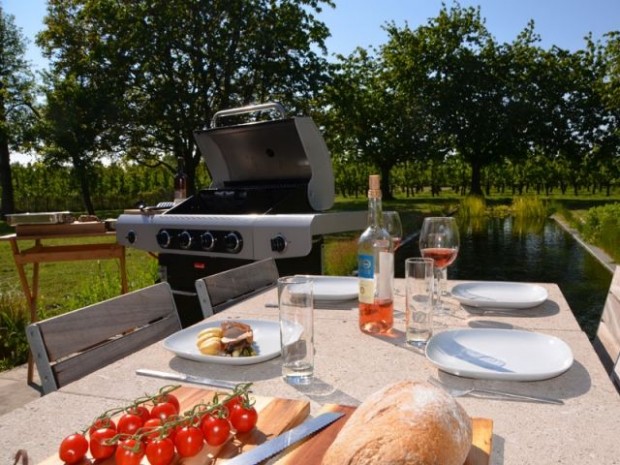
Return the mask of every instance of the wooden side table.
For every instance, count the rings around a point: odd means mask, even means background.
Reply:
[[[63,245],[42,245],[42,239],[57,239],[99,237],[115,237],[115,231],[106,231],[104,232],[83,232],[73,233],[69,232],[61,234],[56,233],[31,235],[22,235],[12,234],[0,236],[0,241],[9,241],[11,246],[14,260],[23,292],[30,310],[30,322],[38,321],[37,304],[39,285],[39,264],[49,262],[76,261],[106,259],[118,259],[120,264],[121,293],[127,293],[128,287],[126,268],[125,247],[117,243],[90,243]],[[28,363],[28,384],[33,381],[33,363],[32,356],[30,353]],[[35,241],[34,246],[24,250],[20,250],[18,242],[22,240]],[[26,264],[33,264],[31,281],[30,285],[25,269]]]

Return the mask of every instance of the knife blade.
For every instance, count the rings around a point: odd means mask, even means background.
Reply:
[[[281,451],[307,437],[337,420],[345,414],[338,412],[328,412],[322,414],[315,418],[306,421],[300,425],[292,429],[285,432],[245,453],[241,454],[226,462],[226,465],[255,465],[271,457]]]
[[[179,373],[173,373],[147,369],[137,369],[136,374],[140,375],[172,380],[192,383],[233,390],[236,387],[237,383],[229,381],[212,379],[205,377]]]

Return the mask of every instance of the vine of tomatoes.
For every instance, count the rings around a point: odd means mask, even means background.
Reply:
[[[130,406],[109,410],[93,420],[83,431],[74,433],[64,438],[59,447],[58,457],[68,465],[78,465],[89,456],[96,461],[103,460],[113,456],[117,465],[138,465],[145,455],[150,465],[170,465],[176,456],[191,457],[197,455],[202,449],[205,443],[211,446],[220,446],[229,440],[233,435],[246,433],[255,428],[258,417],[253,401],[248,394],[251,383],[239,384],[231,394],[216,393],[210,402],[197,404],[189,411],[181,412],[178,398],[172,392],[180,386],[164,386],[157,394],[136,399]]]

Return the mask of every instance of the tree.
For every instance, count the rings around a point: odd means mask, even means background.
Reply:
[[[103,134],[109,147],[135,161],[152,165],[165,164],[174,169],[168,160],[184,159],[191,192],[194,186],[196,168],[201,158],[194,141],[194,131],[208,125],[217,110],[258,102],[279,101],[294,111],[305,110],[324,81],[325,61],[316,51],[325,51],[324,41],[328,34],[327,28],[312,15],[324,5],[333,6],[331,0],[231,0],[224,2],[209,0],[167,0],[120,2],[113,0],[50,0],[45,31],[39,35],[39,42],[57,65],[68,72],[85,63],[86,77],[96,76],[99,83],[106,74],[122,94],[121,98],[111,97],[119,109],[116,122]]]
[[[389,40],[383,50],[386,58],[396,77],[395,81],[402,93],[422,98],[422,106],[435,120],[447,143],[453,147],[471,167],[470,194],[482,195],[481,176],[482,168],[498,160],[501,156],[515,152],[516,131],[524,131],[515,124],[512,108],[516,103],[509,96],[509,79],[513,75],[508,47],[499,47],[487,30],[481,17],[479,8],[461,8],[458,4],[449,10],[444,6],[437,17],[429,20],[428,24],[412,30],[408,27],[400,29],[393,24],[388,27]]]
[[[26,40],[16,26],[12,15],[6,15],[0,4],[0,187],[2,191],[1,208],[0,213],[3,217],[7,214],[13,213],[15,209],[13,185],[10,160],[10,151],[24,147],[24,143],[29,135],[29,129],[32,125],[36,113],[35,104],[35,79],[25,58],[25,48]]]
[[[339,57],[339,61],[332,68],[330,81],[321,96],[321,104],[325,111],[321,120],[326,130],[326,139],[337,157],[344,161],[374,165],[381,173],[381,188],[384,199],[392,199],[390,176],[392,168],[402,162],[425,158],[434,151],[430,148],[435,141],[433,137],[434,129],[419,101],[414,96],[402,93],[394,82],[394,76],[384,60],[381,53],[378,57],[359,47],[354,53],[347,57]]]

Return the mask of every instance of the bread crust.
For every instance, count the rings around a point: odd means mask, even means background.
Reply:
[[[362,403],[349,419],[327,451],[322,461],[322,465],[369,465],[373,464],[392,465],[463,465],[471,446],[472,430],[471,418],[455,399],[439,388],[425,382],[407,380],[390,385],[371,395]]]

